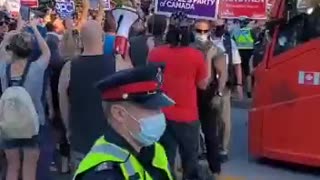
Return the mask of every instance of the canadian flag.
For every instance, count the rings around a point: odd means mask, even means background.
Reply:
[[[300,71],[299,74],[299,84],[312,85],[320,85],[320,72],[308,72]]]

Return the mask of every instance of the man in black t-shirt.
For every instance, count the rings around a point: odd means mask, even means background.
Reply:
[[[62,118],[66,127],[71,147],[71,160],[73,165],[76,166],[88,152],[94,142],[103,132],[107,124],[101,105],[102,102],[99,91],[95,87],[95,83],[103,78],[107,77],[115,72],[115,61],[112,55],[104,55],[103,50],[103,31],[101,26],[97,21],[89,20],[81,29],[80,34],[84,49],[83,53],[78,58],[66,63],[62,70],[59,81],[59,100]]]

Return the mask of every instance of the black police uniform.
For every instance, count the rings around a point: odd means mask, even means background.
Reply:
[[[98,87],[102,93],[102,99],[106,101],[129,101],[150,109],[158,109],[162,107],[173,105],[174,101],[161,92],[160,88],[162,79],[162,71],[164,67],[162,64],[149,64],[149,65],[121,71],[99,82]],[[153,145],[147,147],[143,147],[139,153],[135,151],[131,145],[109,125],[104,134],[105,140],[122,148],[130,152],[135,157],[154,180],[167,180],[168,176],[164,170],[156,168],[152,165],[152,161],[155,154],[155,146]],[[125,179],[118,163],[110,162],[105,162],[91,169],[80,175],[77,179],[84,180],[122,180]],[[130,179],[135,180],[131,176]],[[158,86],[152,88],[154,85]],[[137,179],[141,179],[138,176]]]

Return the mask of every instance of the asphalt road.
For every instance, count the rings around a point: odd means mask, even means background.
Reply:
[[[223,165],[223,175],[226,177],[235,177],[233,178],[225,178],[225,180],[320,180],[320,169],[313,169],[296,165],[288,164],[267,160],[261,161],[257,161],[250,158],[248,154],[247,131],[247,127],[246,123],[248,118],[248,110],[239,108],[233,108],[233,130],[232,141],[231,154],[230,161]]]
[[[247,113],[247,104],[240,103],[236,103],[235,107],[234,107],[232,112],[233,120],[233,126],[232,143],[231,150],[230,161],[223,165],[223,176],[222,180],[320,180],[320,169],[311,169],[307,167],[296,166],[267,160],[269,161],[258,162],[249,158],[247,147],[247,128],[246,123],[248,118]],[[55,175],[54,180],[71,180],[71,177]]]

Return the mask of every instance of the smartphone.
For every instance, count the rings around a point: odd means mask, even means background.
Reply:
[[[31,12],[29,7],[25,6],[21,6],[20,9],[20,13],[22,20],[27,21],[29,21],[30,17],[30,12]]]

